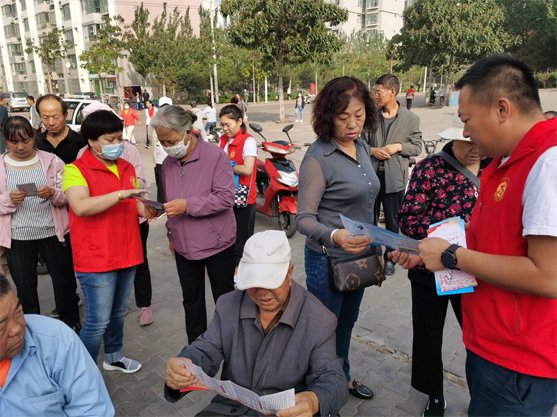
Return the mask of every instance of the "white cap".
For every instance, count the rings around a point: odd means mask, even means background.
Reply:
[[[87,106],[84,107],[82,112],[83,120],[84,120],[92,113],[98,111],[112,111],[110,107],[106,104],[98,102],[87,105]]]
[[[463,136],[464,124],[460,119],[458,115],[458,107],[453,117],[451,127],[445,130],[438,134],[442,139],[453,140],[470,141],[470,138],[466,138]]]
[[[159,107],[165,105],[173,105],[173,102],[171,98],[165,96],[161,96],[163,97],[160,97],[158,103],[159,103]]]
[[[281,286],[288,273],[291,259],[291,249],[286,234],[282,231],[273,231],[269,230],[255,234],[247,240],[244,248],[244,252],[239,265],[236,280],[238,289],[243,290],[251,288],[256,288],[275,289]]]

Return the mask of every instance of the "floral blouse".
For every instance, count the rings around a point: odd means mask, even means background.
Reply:
[[[437,154],[433,154],[418,163],[413,170],[401,210],[397,216],[398,222],[402,233],[408,237],[420,240],[427,237],[427,231],[430,225],[451,217],[461,217],[465,222],[469,222],[476,199],[479,191],[473,183],[439,156]],[[478,175],[479,178],[491,160],[487,159],[482,161]],[[451,142],[442,149],[454,157]],[[427,271],[421,263],[413,270],[421,272]]]

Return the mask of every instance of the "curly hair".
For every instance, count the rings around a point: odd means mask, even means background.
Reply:
[[[354,98],[362,102],[365,107],[365,115],[366,119],[363,127],[363,131],[375,132],[378,127],[378,110],[375,100],[367,86],[360,80],[354,77],[348,76],[342,76],[334,79],[328,82],[317,96],[313,104],[312,119],[312,126],[317,136],[325,140],[332,140],[334,137],[334,118],[339,114],[345,111],[349,105],[351,99]]]

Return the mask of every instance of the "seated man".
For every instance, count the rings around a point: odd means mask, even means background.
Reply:
[[[0,274],[0,416],[114,416],[115,412],[100,372],[77,335],[73,330],[60,321],[38,315],[24,315],[21,306],[6,277]]]
[[[244,291],[234,291],[223,296],[217,302],[214,317],[206,332],[193,343],[183,349],[179,356],[199,366],[212,378],[217,372],[224,360],[221,380],[230,380],[260,395],[267,395],[294,388],[296,393],[294,407],[276,413],[280,417],[318,414],[325,416],[338,413],[347,400],[348,392],[341,361],[336,354],[335,337],[336,317],[311,294],[292,280],[291,250],[285,232],[267,231],[252,236],[246,243],[236,279],[238,288]],[[179,358],[172,358],[167,362],[165,394],[167,401],[176,402],[183,394],[179,390],[197,383],[197,379],[179,364]],[[198,415],[258,415],[241,404],[217,395],[209,406]]]

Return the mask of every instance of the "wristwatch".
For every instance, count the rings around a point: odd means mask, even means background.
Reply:
[[[461,246],[456,244],[451,244],[441,255],[441,261],[444,266],[449,269],[454,270],[458,270],[460,269],[456,267],[458,261],[455,253],[458,248],[461,248]]]

